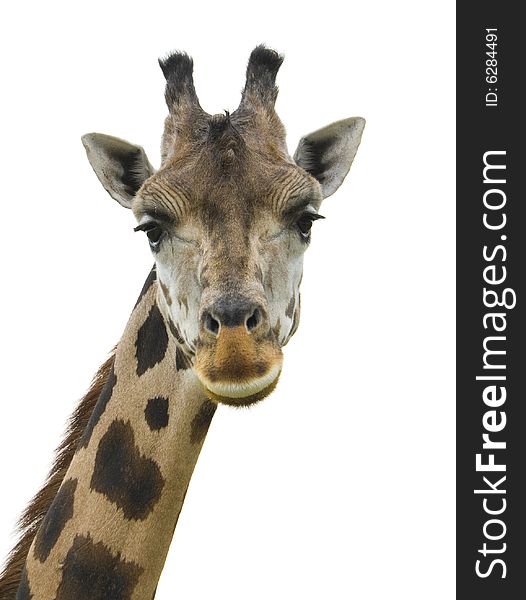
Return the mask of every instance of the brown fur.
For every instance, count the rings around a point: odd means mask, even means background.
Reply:
[[[281,361],[282,353],[279,347],[274,343],[272,338],[268,337],[262,340],[254,340],[254,336],[248,333],[244,326],[231,328],[223,327],[216,343],[200,346],[195,365],[196,371],[204,376],[205,380],[227,382],[236,382],[245,381],[265,375],[277,361]]]
[[[20,533],[20,538],[8,556],[4,567],[0,575],[0,600],[14,600],[18,588],[28,552],[41,523],[57,493],[70,464],[80,438],[86,426],[114,362],[115,349],[95,375],[88,391],[79,403],[70,418],[63,441],[56,450],[55,459],[45,484],[33,498],[19,519],[18,526]]]

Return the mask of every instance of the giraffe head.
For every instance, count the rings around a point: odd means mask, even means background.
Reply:
[[[361,117],[339,121],[302,138],[292,158],[287,150],[284,128],[274,109],[277,92],[275,78],[283,57],[261,45],[252,52],[247,69],[246,82],[239,107],[232,114],[209,115],[201,108],[194,88],[192,60],[184,53],[174,53],[159,62],[167,82],[165,96],[169,111],[162,140],[160,170],[154,171],[141,147],[107,135],[89,134],[82,138],[90,162],[103,186],[120,204],[132,210],[138,222],[137,230],[145,232],[156,263],[160,308],[182,350],[193,360],[195,372],[212,400],[241,406],[262,399],[275,387],[282,365],[282,349],[298,327],[300,306],[299,288],[302,276],[303,255],[310,241],[312,224],[321,217],[318,211],[323,199],[336,191],[349,171],[360,141],[365,122]]]

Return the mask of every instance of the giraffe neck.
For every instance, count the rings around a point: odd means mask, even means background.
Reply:
[[[116,351],[114,364],[60,488],[30,548],[16,599],[54,600],[151,600],[161,573],[189,482],[215,409],[205,396],[189,362],[184,358],[157,305],[157,283],[152,276],[132,314]]]

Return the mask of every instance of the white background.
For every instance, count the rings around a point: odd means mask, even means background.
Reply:
[[[152,262],[144,236],[132,233],[133,217],[104,192],[87,161],[79,137],[90,130],[113,134],[143,145],[157,167],[164,115],[163,80],[156,58],[177,47],[194,56],[196,85],[203,107],[210,113],[237,107],[249,51],[263,41],[287,55],[278,79],[280,90],[277,109],[287,128],[291,152],[301,135],[337,119],[360,114],[368,120],[361,147],[344,186],[321,207],[328,220],[315,225],[314,240],[306,255],[301,329],[286,349],[284,372],[276,393],[248,412],[219,408],[195,472],[158,591],[158,598],[289,599],[443,599],[454,598],[454,303],[454,3],[410,1],[238,2],[21,2],[4,7],[0,35],[2,70],[0,165],[2,170],[0,255],[2,274],[0,308],[2,401],[0,423],[1,508],[0,515],[0,554],[7,552],[15,519],[44,477],[69,413],[121,332]]]

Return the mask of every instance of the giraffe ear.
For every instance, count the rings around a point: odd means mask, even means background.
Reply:
[[[154,170],[149,161],[143,148],[118,138],[100,133],[90,133],[81,137],[89,161],[98,178],[108,193],[124,207],[131,208],[132,202],[136,193],[146,179],[153,174]]]
[[[333,194],[341,184],[348,173],[360,143],[365,121],[362,117],[353,117],[333,123],[306,136],[301,139],[294,155],[294,159],[297,165],[301,167],[317,179],[321,186],[324,199]]]

